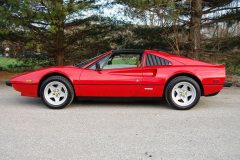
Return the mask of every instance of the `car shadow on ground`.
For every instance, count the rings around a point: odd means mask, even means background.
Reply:
[[[101,108],[99,107],[108,108],[122,108],[120,107],[129,108],[150,108],[169,109],[171,110],[172,109],[164,99],[160,99],[159,101],[121,101],[107,101],[99,100],[95,101],[87,100],[81,100],[81,101],[74,99],[72,103],[68,106],[67,105],[66,109],[69,108],[73,109],[74,108]],[[17,100],[19,105],[20,104],[25,104],[24,106],[29,108],[30,107],[42,109],[46,108],[48,109],[41,100],[41,98],[21,97]]]
[[[141,108],[157,108],[172,109],[167,103],[164,99],[161,99],[157,101],[152,101],[148,100],[142,101],[139,100],[135,101],[120,101],[122,100],[115,101],[111,101],[97,100],[91,101],[93,100],[82,100],[80,101],[76,99],[74,99],[72,103],[68,107],[72,108],[79,107],[96,107],[113,108],[118,107]]]

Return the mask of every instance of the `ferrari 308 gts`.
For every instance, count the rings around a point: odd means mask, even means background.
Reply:
[[[14,89],[21,92],[21,96],[40,97],[45,105],[53,109],[60,109],[69,105],[75,97],[78,99],[88,99],[99,98],[112,99],[116,98],[137,100],[150,99],[154,98],[157,99],[162,97],[165,98],[169,105],[179,110],[189,109],[195,106],[198,102],[201,96],[211,96],[215,95],[224,87],[230,87],[233,83],[229,81],[225,81],[226,75],[224,65],[211,64],[158,51],[144,50],[113,50],[106,53],[80,63],[69,66],[48,68],[35,71],[18,76],[5,83],[9,86],[13,86]]]

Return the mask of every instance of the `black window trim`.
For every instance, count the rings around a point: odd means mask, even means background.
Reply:
[[[145,64],[146,67],[151,66],[168,66],[172,65],[172,61],[171,63],[170,61],[163,58],[157,55],[149,53],[146,53],[146,57]],[[157,59],[152,57],[153,56],[154,56],[158,58],[158,61]]]

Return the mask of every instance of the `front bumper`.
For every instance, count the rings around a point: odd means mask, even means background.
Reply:
[[[231,82],[233,81],[225,81],[223,88],[224,87],[231,87],[233,83]]]
[[[5,82],[7,86],[12,86],[11,82],[9,81],[7,81]]]

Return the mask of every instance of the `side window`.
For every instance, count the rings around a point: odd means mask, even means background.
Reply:
[[[148,53],[146,56],[146,59],[145,66],[161,66],[168,65],[172,65],[172,63],[167,60],[166,60],[162,58]]]
[[[113,55],[109,58],[107,62],[104,66],[103,69],[111,69],[124,68],[141,67],[141,56],[142,58],[141,54],[127,54],[123,53],[125,54],[117,54]]]
[[[99,61],[100,67],[101,68],[103,68],[104,65],[109,58],[109,56],[107,56],[103,58]],[[88,68],[89,69],[94,69],[95,71],[96,68],[95,63]]]

